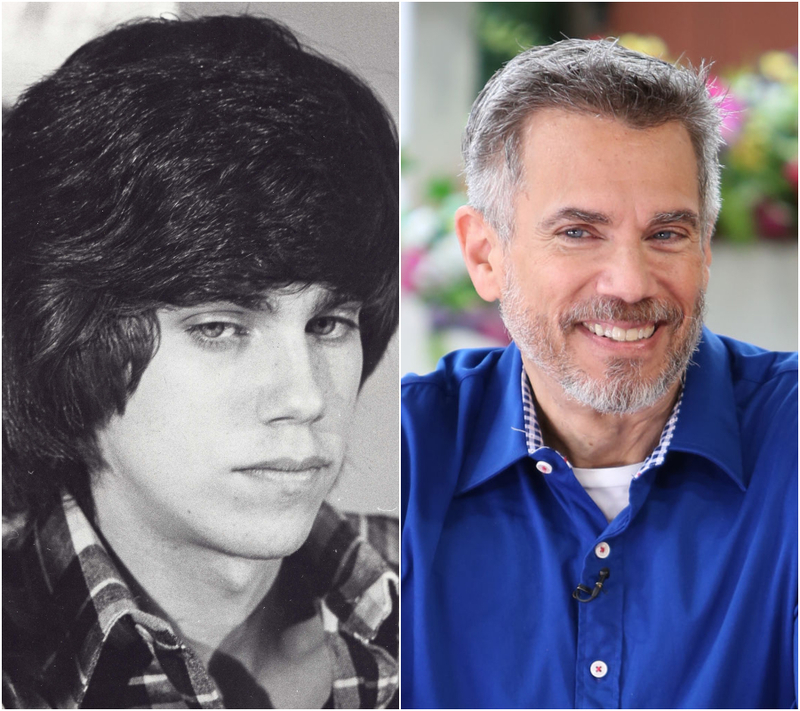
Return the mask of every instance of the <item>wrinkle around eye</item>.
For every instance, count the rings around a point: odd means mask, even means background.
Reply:
[[[663,251],[674,252],[681,251],[691,245],[699,242],[699,239],[693,239],[693,235],[688,235],[681,231],[671,230],[659,230],[647,238],[653,247]]]

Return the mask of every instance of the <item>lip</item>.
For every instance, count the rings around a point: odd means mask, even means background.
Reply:
[[[616,341],[610,338],[600,336],[589,330],[581,324],[579,330],[584,336],[590,339],[590,342],[602,348],[607,351],[620,352],[618,351],[637,352],[648,351],[656,348],[663,335],[665,322],[656,321],[653,335],[645,339],[634,341]],[[603,325],[616,326],[622,328],[637,328],[646,325],[634,322],[613,322],[597,321]]]
[[[281,457],[262,461],[235,468],[233,471],[244,472],[279,472],[287,474],[298,474],[313,473],[325,469],[331,465],[332,461],[329,459],[315,455],[303,458]]]

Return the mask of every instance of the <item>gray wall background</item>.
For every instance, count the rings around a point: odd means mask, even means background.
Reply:
[[[306,43],[357,73],[376,91],[397,122],[399,114],[399,55],[398,4],[374,2],[245,3],[241,2],[106,2],[84,3],[34,2],[28,3],[4,2],[2,6],[2,93],[4,106],[12,104],[24,88],[55,69],[76,49],[88,40],[121,22],[142,16],[169,13],[182,17],[194,17],[204,14],[262,14],[284,22]],[[378,513],[399,514],[399,366],[398,339],[395,335],[381,364],[362,389],[349,456],[339,481],[328,498],[341,509]]]

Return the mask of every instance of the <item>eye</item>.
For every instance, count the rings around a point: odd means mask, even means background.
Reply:
[[[196,327],[197,332],[201,334],[204,338],[215,339],[220,337],[228,330],[232,330],[232,325],[219,322],[213,322],[215,323],[203,324]]]
[[[308,323],[306,327],[306,332],[316,336],[327,337],[333,339],[347,336],[354,331],[358,331],[359,327],[357,321],[354,319],[337,316],[326,315],[313,318]]]
[[[673,245],[677,246],[686,240],[689,239],[685,233],[668,229],[660,230],[652,234],[650,239],[656,244],[668,246],[669,245]]]
[[[204,347],[217,348],[227,347],[236,342],[242,337],[246,336],[248,332],[244,326],[235,323],[223,321],[208,321],[210,322],[201,323],[190,326],[187,330],[194,340]]]
[[[678,233],[671,230],[660,230],[653,235],[653,239],[660,241],[671,241],[679,238],[683,236]]]
[[[586,238],[591,236],[589,232],[583,228],[575,227],[571,227],[561,232],[562,235],[572,240],[577,240]]]

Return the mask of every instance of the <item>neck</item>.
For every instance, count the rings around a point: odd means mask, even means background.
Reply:
[[[105,497],[101,488],[94,491],[98,527],[131,578],[143,608],[169,620],[178,634],[192,641],[205,663],[228,636],[240,629],[265,598],[275,582],[282,560],[252,560],[234,556],[198,545],[166,539],[126,518],[126,509],[113,506],[114,498]],[[134,530],[138,532],[134,537],[129,532]]]
[[[623,415],[600,413],[566,396],[560,386],[542,373],[523,356],[525,369],[535,394],[538,421],[546,444],[568,458],[572,465],[581,468],[605,468],[639,463],[645,460],[655,448],[680,392],[680,382],[676,383],[663,398],[651,407],[629,414]]]
[[[299,585],[281,559],[248,559],[232,555],[153,527],[144,526],[124,507],[124,497],[109,495],[100,476],[92,489],[98,526],[111,547],[143,609],[168,620],[176,631],[193,649],[217,683],[225,701],[232,708],[320,708],[331,693],[334,663],[327,646],[322,620],[315,610],[296,600]]]

